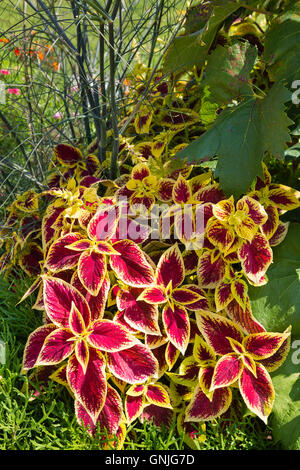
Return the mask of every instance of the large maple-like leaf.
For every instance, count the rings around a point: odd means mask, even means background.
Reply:
[[[284,155],[286,144],[290,139],[288,127],[292,122],[285,113],[285,104],[290,98],[286,88],[282,86],[273,86],[269,92],[264,98],[252,97],[244,100],[236,106],[230,106],[219,115],[212,127],[193,142],[178,153],[177,158],[186,158],[191,162],[196,162],[201,158],[207,158],[217,155],[219,158],[215,175],[219,177],[222,189],[229,195],[238,196],[247,190],[256,176],[262,176],[262,168],[261,163],[265,152],[269,152],[278,158]]]

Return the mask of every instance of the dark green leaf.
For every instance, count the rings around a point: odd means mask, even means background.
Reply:
[[[209,86],[211,93],[210,100],[221,105],[229,103],[234,99],[253,96],[253,92],[250,83],[250,74],[254,65],[257,55],[257,48],[252,46],[247,42],[235,42],[232,46],[218,46],[209,57],[205,73],[205,79],[202,81],[204,86]]]
[[[163,69],[165,73],[176,72],[190,68],[195,65],[202,66],[204,63],[208,52],[219,28],[226,18],[240,7],[234,2],[228,2],[223,6],[215,6],[205,26],[201,27],[202,23],[199,22],[200,30],[192,33],[176,37],[169,48],[164,59]]]
[[[292,340],[292,344],[291,351],[284,364],[275,372],[275,376],[272,377],[276,395],[271,421],[273,436],[276,441],[281,441],[285,449],[294,450],[300,450],[300,391],[299,364],[300,354],[297,353],[300,347],[300,341]]]
[[[290,325],[292,325],[292,334],[300,337],[300,246],[299,242],[300,238],[300,224],[291,223],[286,238],[279,246],[274,248],[274,262],[270,267],[267,273],[269,281],[265,286],[259,287],[250,287],[249,290],[253,314],[257,320],[261,322],[268,331],[282,331]]]
[[[300,8],[299,3],[294,5],[293,9],[289,11],[278,20],[274,22],[269,31],[267,31],[265,42],[265,55],[266,63],[270,66],[269,71],[272,79],[277,80],[282,80],[286,81],[290,84],[294,80],[299,79],[300,71],[300,64],[299,60],[300,50]]]
[[[197,162],[215,155],[219,156],[216,175],[219,177],[222,189],[229,195],[233,194],[236,197],[247,191],[252,182],[257,175],[261,175],[262,169],[261,163],[265,152],[269,152],[278,158],[283,157],[287,142],[291,140],[287,128],[293,122],[286,116],[284,103],[288,100],[289,96],[285,88],[276,86],[271,89],[267,96],[262,99],[254,97],[243,101],[238,105],[226,108],[218,117],[210,129],[184,149],[177,154],[178,158],[186,158],[191,162]]]

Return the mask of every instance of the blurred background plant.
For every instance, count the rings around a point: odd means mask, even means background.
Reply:
[[[103,163],[106,157],[108,138],[112,138],[110,145],[112,152],[111,168],[106,173],[114,178],[117,174],[116,160],[119,146],[119,133],[118,124],[127,113],[126,107],[132,106],[135,114],[139,108],[144,93],[136,94],[136,102],[128,103],[129,84],[128,77],[135,69],[135,64],[141,63],[155,71],[168,45],[180,30],[185,14],[183,0],[108,0],[104,8],[98,0],[57,0],[25,0],[20,1],[4,0],[0,6],[1,23],[0,30],[0,78],[6,89],[6,104],[0,105],[0,170],[1,174],[0,195],[2,209],[17,194],[31,187],[42,188],[47,176],[47,171],[54,145],[62,141],[80,146],[90,144],[97,136],[98,158]]]

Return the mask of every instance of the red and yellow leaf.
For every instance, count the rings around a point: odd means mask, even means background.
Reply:
[[[142,412],[145,405],[145,399],[143,395],[135,396],[130,395],[126,395],[125,400],[125,411],[128,425],[129,424],[131,424],[134,420],[140,416]]]
[[[88,326],[90,321],[90,309],[85,299],[79,291],[66,282],[60,279],[47,276],[43,278],[44,283],[43,286],[44,303],[47,315],[54,324],[60,327],[69,328],[69,318],[73,302],[81,314],[86,326]]]
[[[83,160],[83,158],[82,154],[79,149],[72,146],[68,144],[59,144],[55,147],[54,152],[56,157],[63,165],[70,166],[76,165],[79,161]]]
[[[98,320],[92,324],[89,335],[87,336],[87,340],[89,344],[93,347],[102,351],[112,352],[110,353],[121,351],[129,348],[133,346],[136,342],[136,340],[124,327],[117,323],[107,320]]]
[[[162,316],[165,329],[168,337],[172,344],[184,355],[186,349],[188,345],[190,334],[190,324],[188,314],[184,307],[180,307],[179,305],[174,305],[174,310],[169,306],[164,307]]]
[[[154,383],[156,384],[149,384],[147,387],[146,393],[145,395],[147,399],[148,403],[165,408],[169,408],[172,409],[169,392],[168,393],[167,388],[158,383]]]
[[[204,288],[211,289],[215,288],[222,280],[225,274],[225,268],[226,264],[221,256],[216,257],[218,258],[213,259],[213,252],[209,251],[206,251],[200,255],[197,268],[197,273],[199,286]]]
[[[36,365],[51,365],[58,364],[64,360],[73,352],[74,348],[74,341],[69,341],[74,337],[71,331],[67,329],[56,329],[49,334],[46,338],[37,360]]]
[[[235,239],[235,233],[232,227],[216,219],[213,218],[209,220],[206,228],[207,230],[206,234],[209,241],[215,246],[217,246],[222,253],[226,253],[229,250]]]
[[[215,367],[210,390],[215,390],[219,388],[226,387],[230,386],[238,380],[243,370],[243,363],[242,358],[238,356],[234,353],[223,356],[219,359]]]
[[[117,391],[112,387],[108,383],[106,397],[104,405],[99,415],[98,420],[101,430],[105,430],[110,434],[116,434],[121,423],[123,411],[122,401]]]
[[[239,326],[230,320],[217,314],[211,314],[204,312],[197,312],[196,317],[197,325],[207,343],[212,347],[216,354],[224,355],[232,352],[232,348],[228,338],[232,338],[241,343],[243,339],[243,334]]]
[[[180,174],[179,176],[173,187],[172,198],[173,196],[173,201],[177,204],[182,204],[180,203],[187,204],[191,197],[191,192],[189,184]]]
[[[245,368],[244,369],[239,380],[239,388],[247,407],[267,424],[267,419],[272,410],[273,402],[274,404],[275,394],[271,379],[266,369],[260,364],[256,363],[256,372],[257,376],[255,377],[252,372]]]
[[[218,389],[213,392],[213,395],[211,401],[202,390],[200,386],[201,385],[197,385],[192,398],[186,409],[185,418],[185,422],[194,422],[209,421],[220,416],[221,415],[226,412],[231,403],[232,397],[231,389],[227,388]]]
[[[267,239],[266,239],[264,235],[257,233],[254,237],[252,241],[245,241],[241,246],[238,251],[238,255],[244,272],[249,279],[249,280],[258,285],[265,274],[267,270],[273,259],[273,254]]]
[[[85,374],[85,372],[86,372],[89,360],[89,348],[85,340],[84,339],[80,339],[76,341],[75,346],[75,354],[76,358],[82,367]]]
[[[48,252],[45,262],[45,266],[49,268],[53,273],[63,270],[66,270],[72,268],[77,265],[80,254],[80,251],[75,251],[69,247],[71,245],[76,242],[81,242],[82,236],[78,233],[70,233],[55,241],[51,246]]]
[[[93,251],[91,252],[83,252],[80,256],[78,263],[78,275],[81,282],[85,289],[93,296],[97,296],[100,290],[102,284],[106,275],[106,260],[105,256],[99,253]]]
[[[107,391],[107,382],[105,372],[105,361],[100,352],[91,348],[89,352],[89,359],[86,371],[85,372],[82,366],[74,355],[70,358],[67,367],[67,377],[68,383],[77,400],[81,403],[91,418],[94,424],[96,423],[100,413],[105,403]]]
[[[217,312],[226,308],[233,298],[232,288],[232,284],[230,280],[222,280],[217,286],[215,290],[215,298],[216,310]]]
[[[246,282],[241,279],[235,279],[231,284],[231,289],[233,296],[233,297],[238,303],[241,307],[243,309],[245,309],[248,298],[247,294],[248,290],[248,286],[247,286]]]
[[[167,249],[161,257],[159,261],[157,266],[157,270],[156,274],[157,284],[166,287],[172,282],[172,288],[174,289],[180,285],[183,281],[185,276],[185,272],[184,263],[182,256],[177,244],[175,244],[168,249]]]
[[[38,328],[30,334],[27,340],[24,351],[22,370],[28,370],[34,367],[36,364],[38,357],[46,339],[53,331],[56,331],[56,326],[52,324],[47,324]]]
[[[198,335],[196,335],[194,344],[193,349],[193,356],[199,365],[203,367],[214,365],[216,358],[216,356],[214,350]]]
[[[125,381],[130,384],[133,384],[145,382],[150,377],[154,377],[157,375],[158,367],[158,363],[148,348],[141,344],[137,344],[132,347],[115,353],[108,353],[108,367],[111,373],[120,379]]]
[[[112,255],[110,258],[110,263],[111,267],[119,279],[121,279],[126,284],[133,287],[149,287],[154,281],[154,272],[140,247],[132,241],[128,240],[124,240],[114,243],[114,248],[119,252],[119,256]]]
[[[274,185],[270,184],[269,200],[276,205],[279,209],[286,210],[291,210],[296,209],[300,205],[299,201],[291,188],[283,185]]]
[[[290,335],[290,333],[278,333],[262,332],[260,333],[252,334],[243,339],[243,345],[248,353],[256,360],[266,359],[274,355],[283,343]]]

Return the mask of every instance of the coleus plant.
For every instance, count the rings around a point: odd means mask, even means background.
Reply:
[[[29,337],[24,353],[23,369],[27,370],[36,366],[55,365],[67,360],[65,367],[66,371],[67,382],[78,404],[76,408],[82,416],[84,410],[95,425],[103,409],[107,415],[106,400],[111,399],[108,395],[114,394],[113,400],[121,401],[116,391],[108,392],[106,367],[116,377],[130,383],[135,383],[147,380],[151,376],[155,377],[157,373],[157,362],[148,349],[135,338],[128,330],[118,323],[94,316],[86,300],[78,290],[66,282],[56,278],[45,276],[43,280],[44,284],[44,305],[47,317],[47,322],[32,333]],[[122,416],[122,407],[119,407],[119,414],[114,417],[116,422],[110,417],[111,426],[109,432],[117,432]]]
[[[50,201],[41,223],[42,253],[41,270],[26,296],[39,286],[35,307],[44,311],[44,324],[31,334],[25,347],[23,370],[53,366],[52,379],[64,384],[73,396],[77,418],[93,434],[98,426],[112,435],[124,435],[124,425],[139,419],[153,419],[155,423],[169,424],[177,416],[184,430],[190,422],[201,427],[203,422],[217,418],[229,409],[234,391],[238,390],[247,407],[265,422],[272,409],[274,392],[270,375],[284,360],[289,349],[290,331],[270,333],[253,317],[248,292],[248,283],[259,286],[267,281],[266,273],[272,259],[272,246],[284,238],[287,228],[276,217],[274,230],[267,230],[266,225],[272,214],[269,197],[259,198],[259,188],[268,186],[269,175],[265,167],[265,182],[258,178],[253,191],[236,201],[224,195],[209,173],[188,179],[180,171],[170,185],[171,191],[168,198],[171,231],[168,240],[151,240],[151,228],[144,223],[150,217],[152,204],[145,203],[144,219],[135,219],[130,197],[128,202],[120,201],[120,194],[125,195],[133,175],[146,174],[147,165],[138,163],[126,180],[101,198],[94,190],[99,182],[85,189],[73,179],[66,189],[53,188],[49,190]],[[174,238],[177,217],[184,208],[184,200],[196,209],[207,208],[201,235],[202,247],[194,251],[188,251],[184,240]],[[279,185],[268,191],[282,197],[280,209],[288,199],[287,209],[299,206],[293,190]],[[154,202],[161,201],[161,185],[152,184]],[[184,399],[177,399],[173,388],[185,387]],[[82,203],[82,197],[88,188],[92,206]],[[128,229],[131,223],[132,230],[125,231],[127,239],[122,236],[122,227]],[[76,210],[69,210],[75,200]]]
[[[164,59],[164,69],[154,71],[138,63],[122,84],[128,101],[120,128],[128,128],[119,138],[119,178],[113,181],[106,179],[110,156],[100,165],[95,140],[87,150],[62,143],[55,147],[44,192],[37,193],[31,189],[18,196],[9,208],[5,226],[1,230],[4,252],[0,259],[0,271],[17,275],[20,266],[33,283],[21,300],[38,291],[34,308],[43,312],[43,325],[30,335],[24,353],[23,370],[51,368],[51,378],[66,386],[72,395],[77,418],[93,435],[98,426],[122,441],[125,431],[124,425],[139,419],[167,425],[177,418],[177,428],[186,433],[189,446],[198,434],[203,440],[204,422],[228,413],[237,399],[266,423],[274,402],[274,391],[270,374],[282,364],[289,350],[290,330],[269,333],[253,315],[248,290],[249,284],[258,287],[268,283],[268,269],[273,260],[272,248],[284,240],[289,225],[279,220],[282,212],[300,207],[294,189],[273,182],[266,165],[260,161],[265,153],[281,155],[288,138],[288,126],[291,122],[285,110],[285,90],[278,81],[284,69],[291,78],[296,72],[294,62],[297,34],[290,38],[285,51],[278,54],[288,24],[297,27],[296,15],[282,2],[257,11],[232,1],[227,10],[223,5],[199,5],[188,11],[184,34],[177,37]],[[173,158],[177,153],[200,162],[216,154],[216,134],[220,140],[217,166],[219,181],[202,168]],[[155,203],[164,203],[163,213],[148,230]],[[142,94],[145,99],[133,118],[130,111]],[[171,232],[160,231],[166,220]],[[278,9],[285,12],[282,17],[272,16]],[[166,71],[172,71],[172,80],[166,80]],[[160,232],[160,239],[152,238],[153,232]],[[198,58],[206,64],[204,74]],[[143,219],[134,218],[143,210]],[[197,216],[203,223],[197,227]]]
[[[128,135],[120,136],[120,177],[114,181],[105,179],[92,145],[86,150],[59,143],[49,169],[48,188],[39,194],[31,190],[17,197],[9,209],[7,221],[0,235],[7,247],[1,259],[1,267],[8,272],[20,265],[33,282],[21,300],[38,291],[34,308],[44,312],[43,325],[31,334],[25,347],[23,369],[50,367],[52,379],[66,386],[74,399],[74,408],[78,421],[93,435],[98,427],[122,441],[126,425],[137,419],[168,425],[176,418],[178,428],[187,432],[189,444],[200,435],[203,440],[203,422],[214,419],[227,412],[238,392],[248,408],[265,422],[272,409],[274,394],[270,373],[284,361],[289,348],[290,331],[270,333],[253,317],[247,285],[260,286],[268,282],[267,271],[273,260],[272,247],[278,245],[285,237],[289,226],[278,218],[282,212],[300,206],[294,189],[272,182],[267,168],[263,164],[263,177],[257,177],[247,193],[237,199],[225,193],[209,171],[168,158],[187,145],[180,131],[195,133],[197,116],[182,102],[183,113],[171,109],[171,117],[142,109],[140,115],[128,129]],[[159,110],[169,85],[157,74],[151,98],[153,107]],[[153,218],[155,204],[163,204],[161,214]],[[182,84],[175,90],[180,101],[185,88]],[[197,216],[202,223],[197,227]]]

